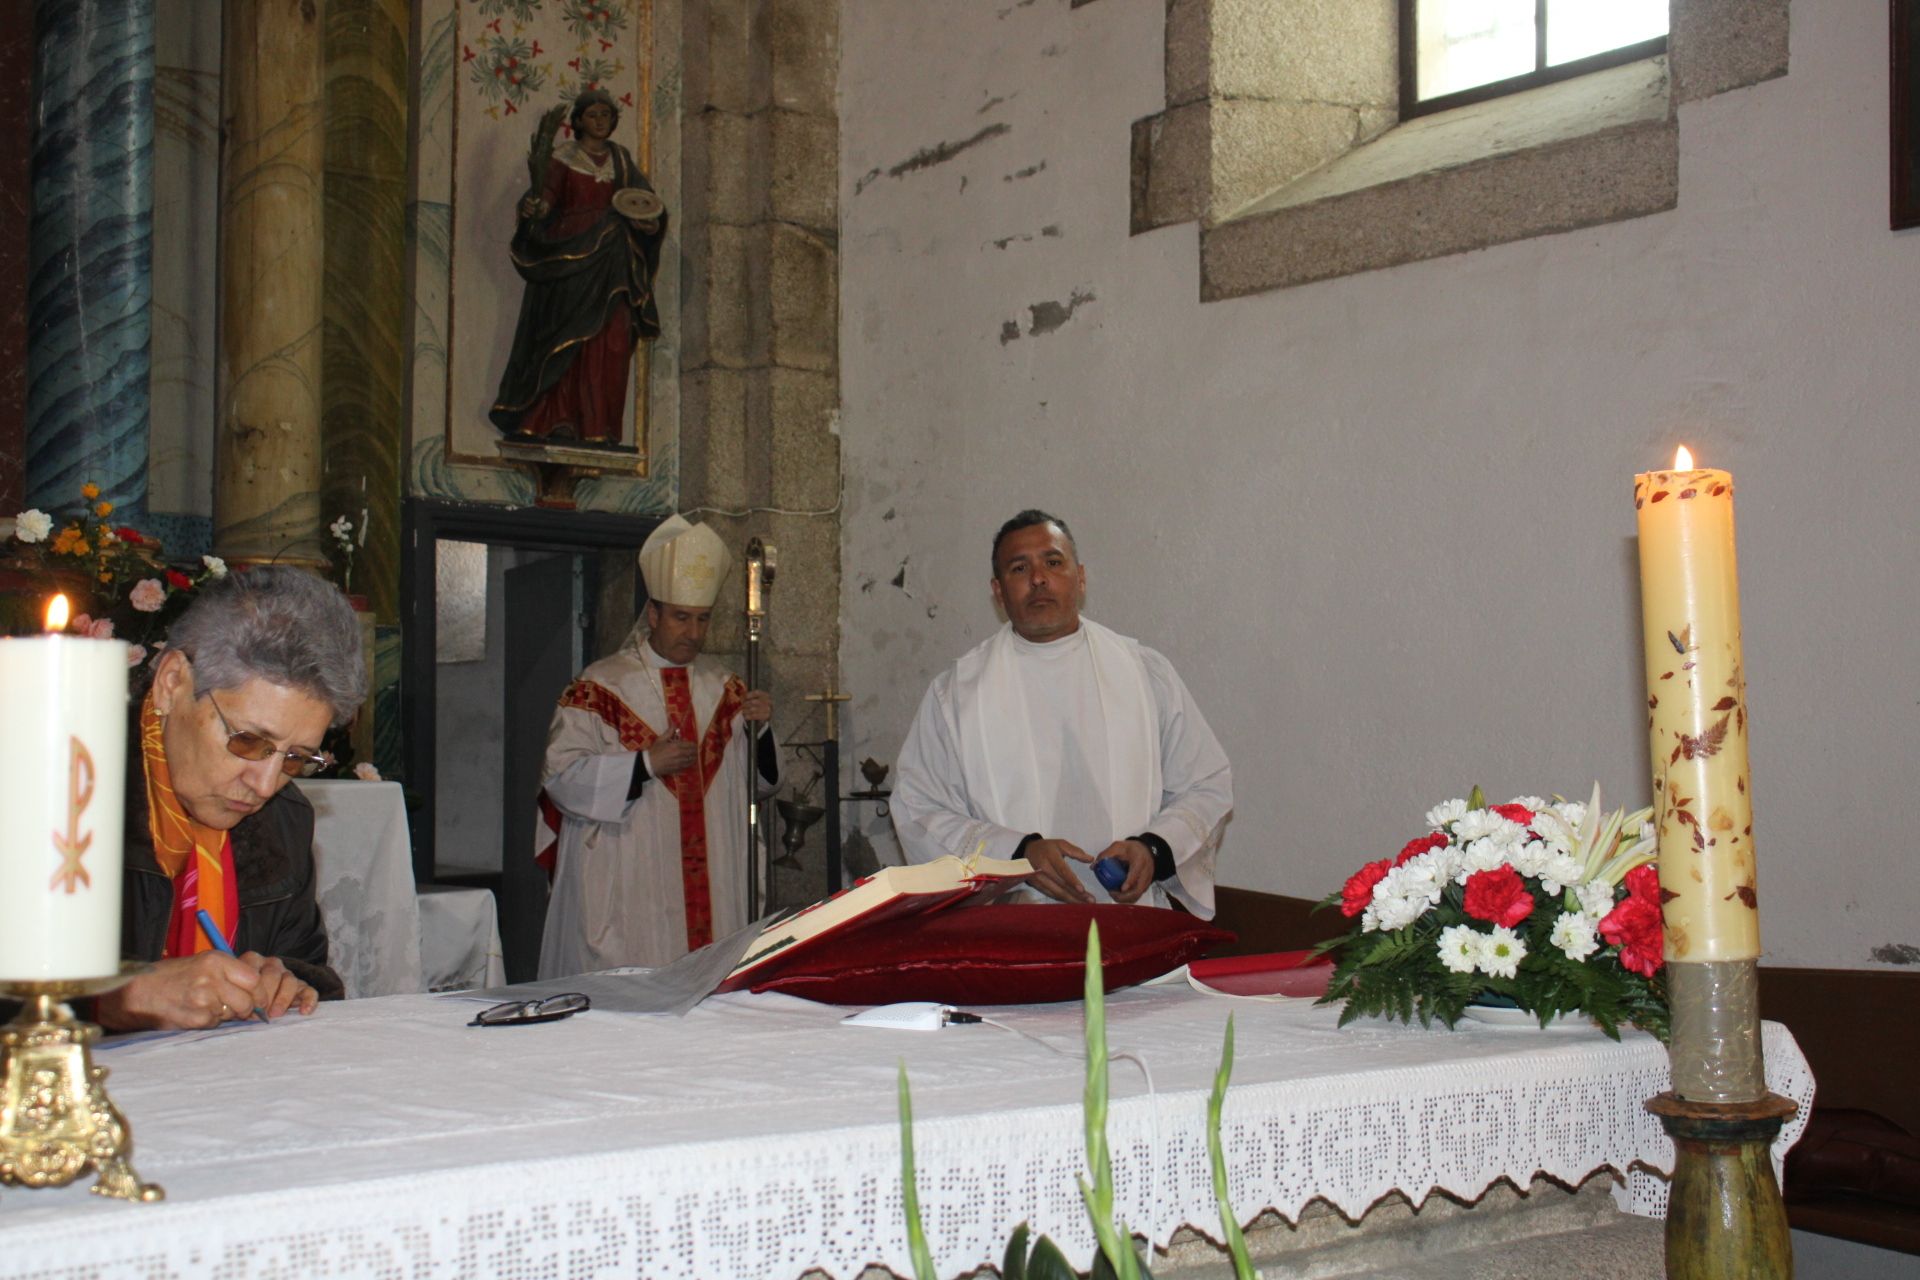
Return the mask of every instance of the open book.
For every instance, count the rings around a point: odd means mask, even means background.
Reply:
[[[878,928],[888,922],[959,906],[992,901],[1034,874],[1026,859],[1002,860],[976,855],[964,859],[950,855],[922,864],[886,867],[815,904],[766,927],[717,990],[722,992],[743,989],[781,969],[787,960],[804,953],[821,938]]]

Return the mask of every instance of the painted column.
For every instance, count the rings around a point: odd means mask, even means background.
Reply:
[[[325,280],[322,407],[325,474],[322,488],[325,522],[343,514],[353,521],[357,541],[351,591],[366,597],[381,624],[398,623],[400,476],[406,414],[405,375],[409,352],[406,241],[409,13],[407,0],[328,0],[326,30]]]
[[[227,0],[222,68],[225,137],[221,219],[220,418],[214,494],[214,549],[231,562],[326,563],[320,544],[321,400],[324,126],[322,32],[324,17],[320,0]]]
[[[149,409],[154,0],[37,0],[34,6],[35,61],[28,334],[26,502],[50,511],[74,508],[83,484],[92,480],[130,523],[139,521],[146,507]]]

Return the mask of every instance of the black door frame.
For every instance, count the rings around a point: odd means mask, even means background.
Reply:
[[[665,515],[629,515],[536,508],[513,508],[409,497],[402,502],[402,661],[400,699],[405,783],[408,794],[415,883],[433,884],[435,868],[437,652],[435,544],[441,538],[564,553],[638,549]]]

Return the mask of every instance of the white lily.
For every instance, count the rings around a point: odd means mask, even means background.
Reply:
[[[1577,830],[1571,829],[1562,817],[1548,809],[1536,814],[1535,827],[1547,826],[1569,849],[1572,857],[1582,866],[1582,883],[1597,880],[1616,886],[1632,868],[1653,860],[1657,852],[1657,841],[1653,835],[1640,835],[1641,829],[1652,812],[1651,806],[1629,814],[1617,809],[1608,815],[1602,810],[1600,785],[1596,781],[1582,821]]]

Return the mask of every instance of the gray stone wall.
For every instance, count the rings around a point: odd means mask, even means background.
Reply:
[[[763,659],[776,705],[775,727],[785,741],[818,742],[825,724],[818,706],[801,699],[820,690],[833,672],[839,639],[839,582],[838,122],[836,96],[840,8],[835,0],[716,0],[687,6],[684,32],[685,204],[681,232],[685,262],[682,362],[683,422],[680,507],[703,515],[738,553],[756,535],[774,542],[779,557]],[[737,662],[743,652],[742,574],[735,572],[719,600],[708,651]],[[817,829],[803,854],[804,871],[780,873],[773,901],[811,900],[825,892],[823,844]],[[817,768],[804,754],[788,753],[789,788],[813,777]]]

